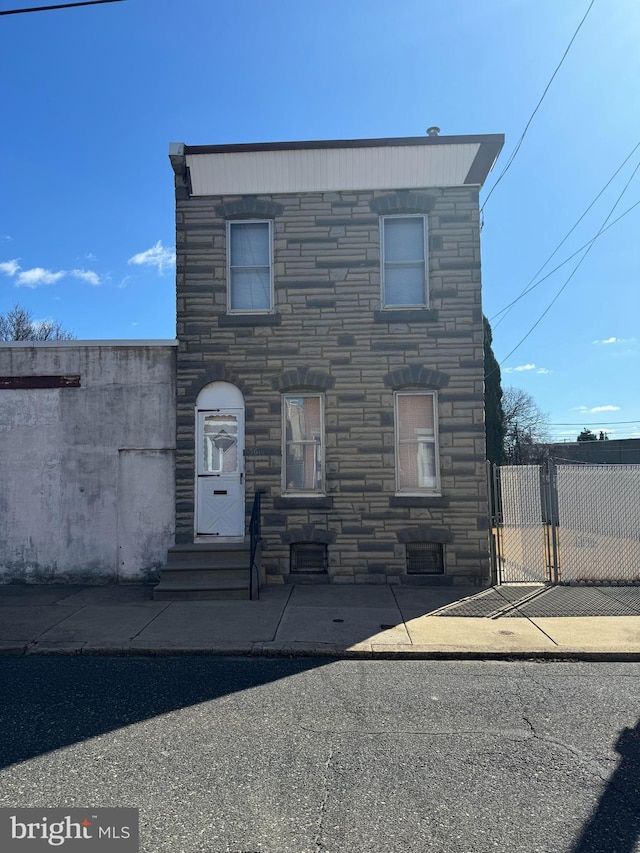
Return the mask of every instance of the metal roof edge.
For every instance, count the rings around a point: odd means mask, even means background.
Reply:
[[[428,145],[449,145],[487,143],[497,147],[498,152],[504,144],[504,134],[481,134],[473,135],[431,136],[384,138],[299,141],[203,145],[184,145],[183,151],[184,155],[191,155],[229,153],[247,153],[263,151],[289,151],[294,150],[354,148]]]

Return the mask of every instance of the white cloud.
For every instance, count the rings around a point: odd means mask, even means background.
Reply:
[[[504,368],[504,373],[520,372],[533,370],[536,368],[536,364],[529,364],[519,365],[514,367]]]
[[[17,259],[14,259],[9,261],[4,262],[0,262],[0,272],[5,274],[11,276],[15,275],[20,268]]]
[[[74,277],[96,287],[101,283],[101,279],[99,275],[93,271],[81,269],[73,269],[70,274]]]
[[[126,288],[130,282],[131,281],[132,281],[134,277],[129,275],[123,277],[117,286],[120,289]]]
[[[583,405],[575,407],[574,407],[569,411],[574,411],[581,412],[585,413],[588,412],[588,407]]]
[[[635,342],[636,338],[623,339],[613,336],[606,339],[598,340],[594,340],[592,344],[600,345],[623,344]]]
[[[8,241],[13,241],[14,239],[12,236],[8,235],[0,235],[0,239]]]
[[[24,286],[34,288],[40,285],[46,285],[55,283],[65,276],[65,271],[53,272],[39,267],[20,272],[17,277],[16,286]]]
[[[158,241],[154,246],[147,250],[136,254],[129,259],[127,263],[138,265],[154,267],[162,274],[167,269],[175,265],[175,251],[162,246],[162,242]]]
[[[593,413],[613,411],[620,411],[621,407],[613,405],[604,405],[602,406],[597,406],[589,409],[589,413]]]
[[[538,374],[548,374],[552,372],[550,369],[544,368],[540,368],[535,372]]]
[[[60,270],[56,272],[40,267],[22,270],[16,258],[10,261],[0,262],[0,272],[12,277],[16,276],[16,286],[35,288],[41,285],[54,284],[66,276],[71,276],[94,286],[103,283],[101,278],[95,271],[82,269],[74,269],[70,271]]]

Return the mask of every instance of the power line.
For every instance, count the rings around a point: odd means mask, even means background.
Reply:
[[[45,6],[33,7],[10,10],[0,11],[0,16],[36,12],[56,10],[84,6],[97,5],[114,2],[123,2],[123,0],[78,0],[78,2],[74,2]]]
[[[556,422],[547,424],[551,426],[608,426],[628,424],[640,423],[640,420],[630,420],[628,421],[604,422],[603,421],[593,422]]]
[[[501,360],[500,364],[504,363],[521,345],[529,336],[539,324],[546,315],[568,285],[589,253],[595,242],[603,232],[606,225],[634,177],[640,166],[639,160],[631,175],[609,212],[600,229],[564,283],[551,301],[536,321],[529,329],[512,350]]]
[[[516,146],[504,168],[491,189],[481,208],[481,213],[492,194],[507,172],[515,158],[521,146],[525,136],[553,81],[564,61],[571,47],[596,0],[592,0],[585,14],[580,22],[571,39],[560,61],[552,75],[528,121]]]
[[[513,305],[514,305],[533,288],[532,286],[538,276],[555,255],[601,196],[640,146],[640,142],[638,142],[595,197],[572,227],[534,275],[517,298],[504,309],[495,315],[503,313],[503,317],[494,325],[496,329],[507,315]]]
[[[591,245],[594,241],[621,220],[640,204],[640,200],[638,200],[602,230],[579,248],[537,282],[527,287],[518,297],[490,317],[490,322],[496,317],[505,312],[560,269],[584,249]],[[500,323],[495,323],[496,328]]]

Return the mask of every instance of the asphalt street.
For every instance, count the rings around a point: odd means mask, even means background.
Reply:
[[[0,658],[0,806],[134,806],[140,809],[141,851],[148,853],[397,853],[409,851],[478,852],[631,853],[640,851],[640,665],[620,663],[461,662],[193,657],[135,658],[26,656]]]

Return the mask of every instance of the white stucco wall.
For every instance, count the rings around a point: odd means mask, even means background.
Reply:
[[[80,388],[0,389],[0,582],[29,581],[127,582],[153,578],[164,561],[174,536],[175,342],[72,342],[40,344],[0,344],[0,377],[80,375]]]

